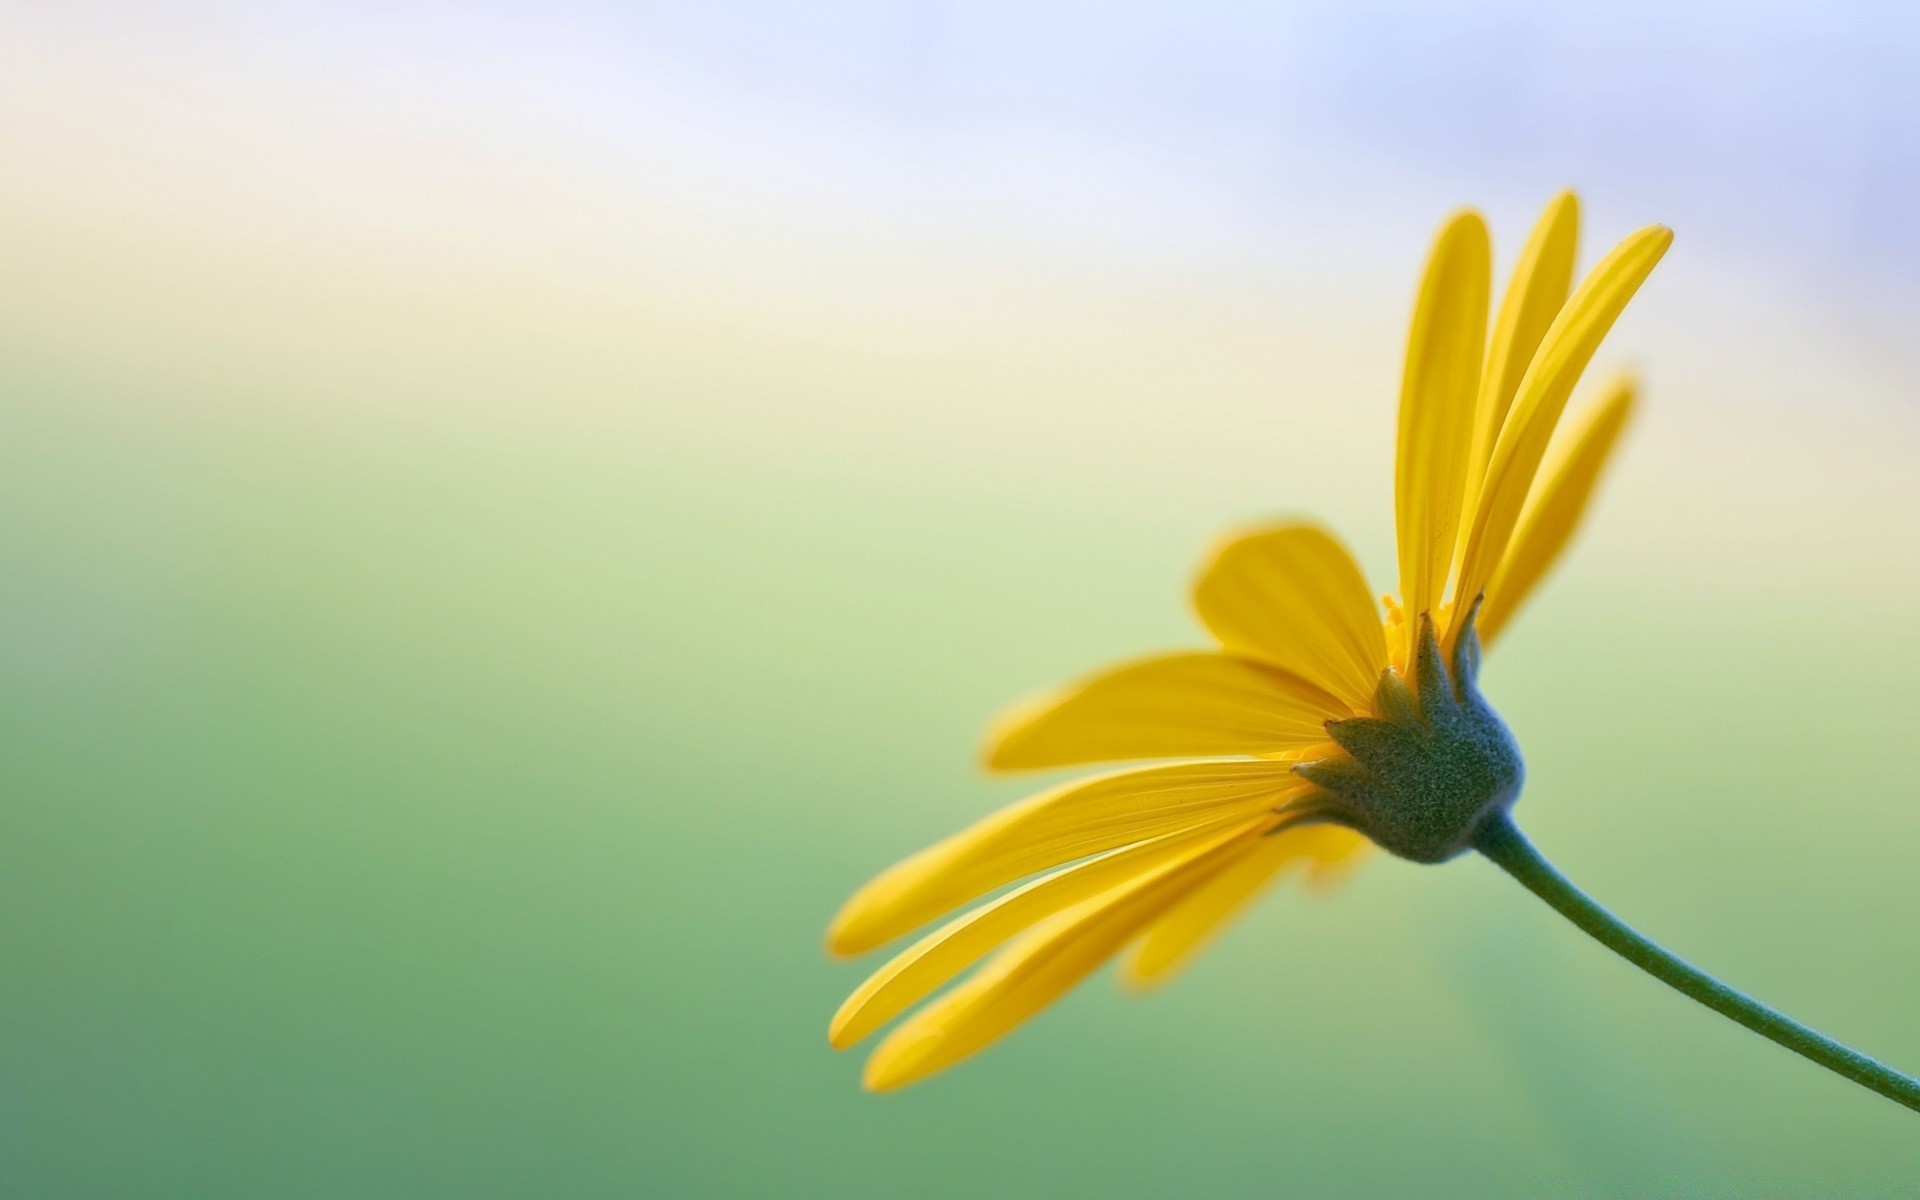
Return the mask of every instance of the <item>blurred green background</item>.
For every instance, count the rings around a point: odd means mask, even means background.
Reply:
[[[824,1041],[827,1015],[868,968],[822,955],[825,919],[870,872],[1025,790],[974,772],[974,739],[1001,702],[1119,655],[1198,641],[1181,594],[1204,541],[1238,521],[1308,511],[1336,525],[1388,586],[1392,409],[1406,314],[1429,230],[1459,201],[1487,208],[1504,270],[1538,203],[1569,182],[1589,198],[1585,262],[1638,223],[1672,222],[1680,242],[1599,360],[1644,372],[1648,401],[1583,540],[1491,660],[1485,682],[1529,753],[1525,824],[1567,871],[1652,935],[1799,1017],[1897,1064],[1920,1068],[1920,809],[1910,762],[1920,695],[1920,427],[1914,408],[1912,150],[1911,27],[1894,9],[1682,19],[1472,8],[1447,19],[1384,9],[1055,10],[743,6],[710,12],[556,7],[11,11],[0,54],[0,746],[0,1193],[9,1197],[1676,1195],[1920,1194],[1920,1140],[1911,1116],[1678,999],[1598,950],[1483,863],[1430,870],[1376,858],[1336,896],[1280,890],[1167,990],[1138,1000],[1098,978],[985,1057],[902,1095],[872,1098]]]

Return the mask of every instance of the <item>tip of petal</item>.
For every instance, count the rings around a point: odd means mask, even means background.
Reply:
[[[1464,239],[1482,249],[1490,244],[1490,235],[1485,218],[1478,210],[1469,206],[1460,208],[1449,215],[1436,238],[1436,247],[1449,246]]]
[[[859,890],[840,909],[829,924],[824,946],[830,955],[839,958],[853,957],[877,948],[896,935],[894,931],[882,927],[888,913],[888,906],[876,886],[885,879],[884,875]]]
[[[876,1049],[866,1062],[862,1078],[862,1086],[868,1091],[879,1094],[896,1091],[931,1075],[936,1070],[929,1067],[928,1039],[922,1038],[900,1047],[886,1042]]]
[[[1577,191],[1570,187],[1561,190],[1550,199],[1544,210],[1542,220],[1556,223],[1579,217],[1581,205]]]
[[[882,1081],[869,1069],[862,1077],[862,1085],[865,1091],[875,1094],[884,1094],[898,1090],[913,1080],[893,1082]]]
[[[1636,405],[1643,386],[1641,378],[1633,371],[1623,370],[1614,374],[1606,383],[1602,397],[1596,409],[1623,408],[1630,412]]]
[[[1645,257],[1646,263],[1640,278],[1644,279],[1645,275],[1662,259],[1674,240],[1674,232],[1669,226],[1654,224],[1638,229],[1620,242],[1614,253],[1628,253]]]
[[[981,766],[988,771],[1008,771],[1029,770],[1058,765],[1042,756],[1032,755],[1026,735],[1036,719],[1057,706],[1066,693],[1063,689],[1052,689],[1015,702],[994,717],[984,735],[978,757]]]
[[[864,906],[855,906],[860,897],[856,896],[834,919],[827,932],[825,948],[829,955],[836,958],[850,958],[869,952],[891,939],[875,928],[877,916]]]
[[[981,746],[976,760],[982,769],[992,772],[1014,771],[1021,769],[1018,754],[1008,748],[1005,741],[996,735],[990,735],[988,740]]]
[[[1120,967],[1118,977],[1122,987],[1130,993],[1142,994],[1156,990],[1170,979],[1170,974],[1157,965],[1145,962],[1137,951],[1125,958]]]
[[[951,839],[928,847],[893,864],[868,881],[845,902],[829,924],[826,941],[827,952],[838,957],[856,956],[877,948],[905,934],[938,913],[915,908],[923,902],[924,884],[952,859],[953,848]]]
[[[854,1028],[853,1020],[859,1010],[855,1003],[856,997],[849,997],[836,1012],[829,1022],[828,1037],[830,1046],[835,1050],[844,1050],[857,1043],[864,1035]]]

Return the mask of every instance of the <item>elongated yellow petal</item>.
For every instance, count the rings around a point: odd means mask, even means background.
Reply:
[[[1418,615],[1432,610],[1441,601],[1455,545],[1471,443],[1487,318],[1490,251],[1485,223],[1476,212],[1462,211],[1443,228],[1430,255],[1415,310],[1404,370],[1399,419],[1396,474],[1396,525],[1402,604],[1407,615],[1408,645],[1399,649],[1411,661],[1411,633],[1419,627]]]
[[[1357,858],[1356,849],[1369,844],[1362,835],[1340,826],[1320,825],[1300,827],[1261,839],[1242,859],[1228,866],[1154,920],[1132,946],[1123,962],[1123,977],[1130,986],[1141,988],[1161,985],[1192,961],[1203,947],[1243,913],[1287,870],[1305,864],[1323,882],[1332,874],[1331,868]]]
[[[1495,322],[1477,403],[1473,454],[1469,458],[1469,481],[1464,493],[1469,505],[1477,494],[1500,431],[1526,368],[1551,324],[1567,300],[1577,251],[1580,204],[1571,190],[1561,192],[1547,206],[1522,250]]]
[[[1380,614],[1362,572],[1344,546],[1329,533],[1312,525],[1288,523],[1248,532],[1228,540],[1210,557],[1195,583],[1193,602],[1200,619],[1229,651],[1266,660],[1321,687],[1357,711],[1365,710],[1388,660]]]
[[[1521,521],[1505,559],[1489,586],[1477,626],[1483,640],[1491,644],[1543,577],[1548,573],[1577,529],[1599,477],[1632,413],[1637,389],[1635,380],[1624,376],[1612,383],[1602,400],[1595,404],[1557,462],[1547,468],[1542,482]]]
[[[905,950],[870,977],[843,1004],[830,1023],[829,1040],[836,1049],[852,1045],[965,970],[996,947],[1044,919],[1114,888],[1192,858],[1240,832],[1248,822],[1242,816],[1187,832],[1168,835],[1112,852],[1044,877],[985,904],[944,925]]]
[[[1300,840],[1309,832],[1303,829],[1266,837],[1155,919],[1132,945],[1122,963],[1122,979],[1132,987],[1146,987],[1162,983],[1193,957],[1201,946],[1218,933],[1280,877],[1282,870],[1299,862],[1303,855]]]
[[[1188,652],[1136,660],[1016,707],[990,728],[983,757],[993,769],[1030,769],[1134,759],[1269,754],[1325,740],[1324,722],[1351,714],[1350,709],[1323,689],[1294,674],[1252,659],[1211,652]]]
[[[1239,856],[1271,821],[1264,821],[1200,855],[1107,892],[1046,920],[1004,948],[969,978],[910,1017],[881,1042],[866,1065],[865,1084],[875,1092],[899,1088],[952,1065],[996,1041],[1102,965],[1144,925]]]
[[[973,826],[887,869],[857,892],[840,911],[829,929],[828,946],[836,954],[858,954],[883,944],[983,894],[1034,873],[1163,834],[1190,829],[1221,819],[1269,810],[1310,789],[1284,761],[1210,761],[1125,770],[1059,785],[990,815]]]
[[[1456,595],[1467,601],[1484,589],[1503,558],[1544,453],[1572,388],[1612,324],[1671,244],[1671,230],[1653,225],[1627,237],[1595,267],[1553,323],[1521,382],[1512,410],[1501,430],[1467,536]],[[1470,605],[1456,604],[1455,627],[1447,634],[1451,640]]]

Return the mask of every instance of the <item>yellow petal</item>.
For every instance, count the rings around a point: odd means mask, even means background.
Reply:
[[[1242,816],[1192,831],[1164,836],[1107,854],[1041,878],[958,917],[909,947],[866,980],[843,1004],[830,1023],[829,1040],[836,1049],[852,1045],[953,978],[999,945],[1044,919],[1114,888],[1185,861],[1236,835],[1248,824]]]
[[[865,1069],[865,1085],[876,1091],[887,1091],[907,1085],[954,1064],[998,1040],[1099,967],[1146,924],[1242,853],[1245,845],[1271,824],[1266,820],[1196,857],[1114,889],[1047,919],[1005,947],[972,976],[907,1019],[877,1046]]]
[[[1411,661],[1411,639],[1421,616],[1441,601],[1455,546],[1470,451],[1487,318],[1490,252],[1485,224],[1476,212],[1462,211],[1443,228],[1430,255],[1415,310],[1403,377],[1396,464],[1396,523],[1402,604],[1407,616],[1408,644],[1399,650]]]
[[[1577,528],[1600,475],[1629,418],[1635,401],[1636,383],[1628,376],[1614,381],[1601,401],[1595,404],[1562,455],[1545,473],[1544,479],[1522,520],[1504,561],[1487,589],[1487,597],[1477,627],[1484,641],[1492,642],[1555,562]]]
[[[1145,987],[1165,981],[1201,947],[1277,880],[1283,868],[1297,863],[1303,855],[1298,841],[1306,831],[1298,830],[1269,836],[1154,920],[1130,949],[1122,967],[1123,978],[1130,986]]]
[[[1463,495],[1470,501],[1476,493],[1525,369],[1568,296],[1577,249],[1579,218],[1578,198],[1571,190],[1562,192],[1548,204],[1521,253],[1494,326],[1476,408],[1474,450],[1469,460],[1469,481]]]
[[[1261,839],[1240,860],[1228,866],[1157,918],[1131,948],[1123,964],[1124,980],[1135,988],[1163,984],[1194,958],[1200,950],[1257,900],[1289,867],[1305,863],[1314,873],[1317,882],[1325,882],[1335,865],[1354,862],[1358,848],[1369,844],[1364,836],[1343,827],[1322,825],[1301,827]]]
[[[1212,761],[1130,769],[1059,785],[994,813],[973,826],[887,869],[857,892],[842,908],[829,929],[828,948],[836,954],[858,954],[883,944],[983,894],[1034,873],[1160,835],[1195,828],[1224,818],[1253,815],[1279,806],[1311,788],[1283,761]]]
[[[1249,532],[1226,541],[1204,566],[1195,585],[1193,601],[1201,620],[1229,651],[1267,660],[1331,693],[1357,711],[1366,709],[1387,661],[1380,614],[1362,572],[1346,548],[1329,533],[1314,526],[1289,523]]]
[[[1671,244],[1671,230],[1653,225],[1627,237],[1596,266],[1557,317],[1528,368],[1494,450],[1466,540],[1456,595],[1467,600],[1482,591],[1503,558],[1544,453],[1573,386],[1612,324]],[[1457,604],[1455,632],[1469,605]]]
[[[1041,768],[1132,759],[1271,754],[1325,740],[1324,722],[1352,714],[1350,709],[1317,685],[1268,664],[1220,653],[1190,651],[1134,661],[1015,707],[990,729],[984,754],[987,765],[995,769]]]
[[[1333,890],[1342,884],[1368,856],[1375,846],[1366,836],[1355,830],[1330,825],[1317,828],[1319,835],[1309,847],[1305,881],[1308,886],[1317,891]]]

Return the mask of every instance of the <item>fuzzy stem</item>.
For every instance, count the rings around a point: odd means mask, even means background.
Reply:
[[[1819,1033],[1706,974],[1634,931],[1578,888],[1545,859],[1505,813],[1485,824],[1474,847],[1587,934],[1651,975],[1702,1004],[1814,1062],[1915,1111],[1920,1111],[1920,1082]]]

